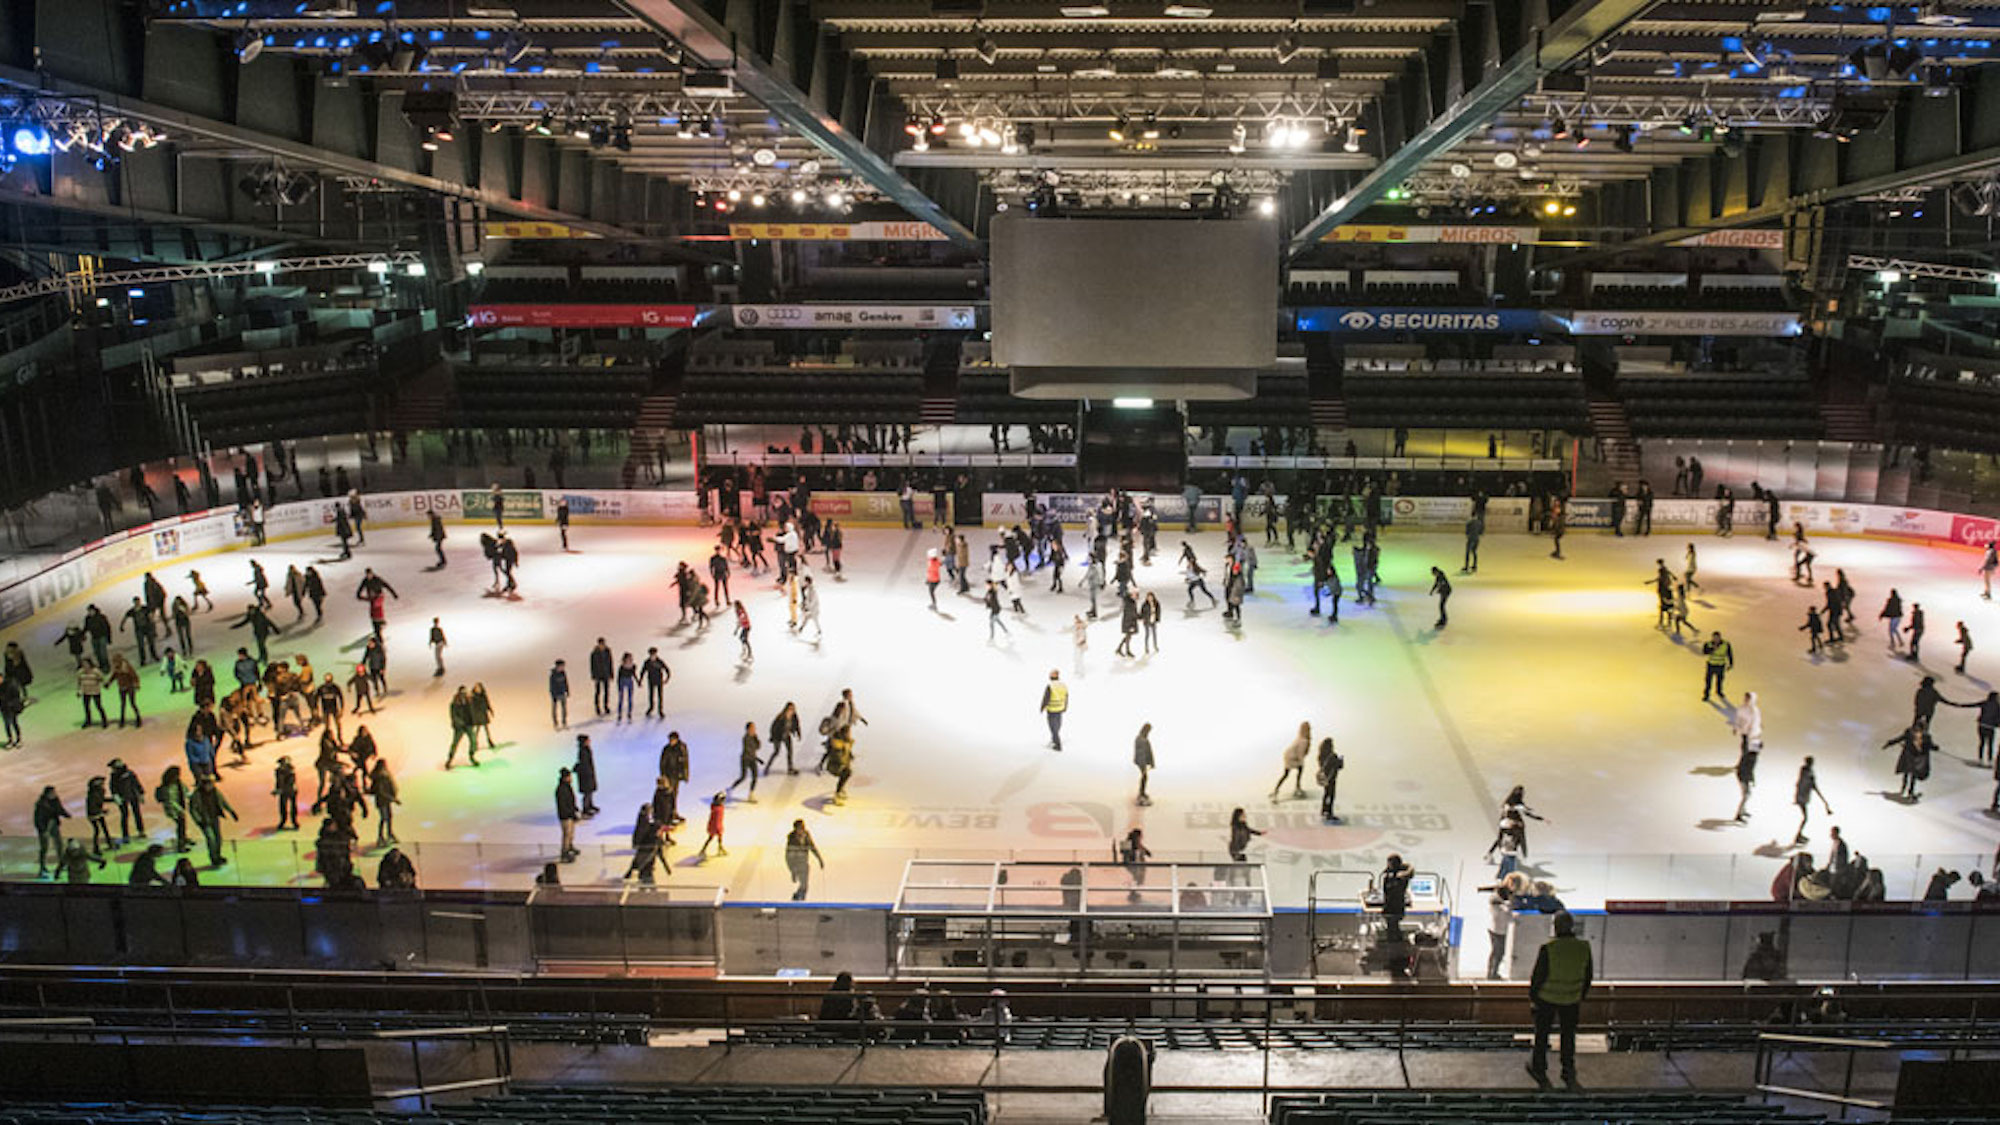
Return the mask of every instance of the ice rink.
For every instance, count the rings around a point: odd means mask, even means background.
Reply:
[[[1835,816],[1813,809],[1812,851],[1823,856],[1830,823],[1887,875],[1890,897],[1915,895],[1934,866],[1987,867],[2000,835],[1990,771],[1973,764],[1973,712],[1942,709],[1939,758],[1920,803],[1900,802],[1887,739],[1906,726],[1918,677],[1935,673],[1948,700],[1977,701],[2000,658],[2000,608],[1979,598],[1976,552],[1856,539],[1819,540],[1817,574],[1843,567],[1858,593],[1859,640],[1814,658],[1798,628],[1816,596],[1791,583],[1788,543],[1702,534],[1693,622],[1734,642],[1731,699],[1752,688],[1763,698],[1766,746],[1749,824],[1734,824],[1736,747],[1725,708],[1701,703],[1701,660],[1693,644],[1654,629],[1653,559],[1680,572],[1687,535],[1570,534],[1559,562],[1543,537],[1488,535],[1478,574],[1459,575],[1460,537],[1389,529],[1383,539],[1384,590],[1376,607],[1356,607],[1347,548],[1338,557],[1349,594],[1338,625],[1310,615],[1303,559],[1252,536],[1262,563],[1239,630],[1205,601],[1190,611],[1174,562],[1182,535],[1163,530],[1160,555],[1139,577],[1165,604],[1158,655],[1120,658],[1114,599],[1077,653],[1069,624],[1087,606],[1075,566],[1065,594],[1050,594],[1044,570],[995,644],[978,600],[941,591],[937,612],[927,608],[922,571],[935,531],[850,530],[842,576],[811,559],[823,602],[824,639],[787,631],[785,599],[768,576],[733,580],[754,621],[755,663],[742,663],[725,617],[705,631],[678,623],[670,579],[676,560],[703,563],[713,530],[578,527],[565,554],[551,526],[522,526],[519,599],[492,597],[474,525],[452,525],[449,567],[434,571],[422,528],[378,529],[348,563],[324,540],[291,540],[254,552],[278,584],[289,564],[318,563],[332,592],[324,623],[294,626],[291,605],[279,598],[273,655],[305,652],[322,672],[355,659],[368,625],[353,587],[367,565],[395,585],[387,635],[391,691],[381,714],[365,717],[402,784],[399,834],[424,886],[525,887],[557,846],[551,791],[581,732],[595,744],[603,812],[579,831],[584,857],[563,869],[566,884],[613,882],[626,870],[633,811],[648,798],[666,731],[679,730],[693,751],[671,863],[675,884],[724,887],[732,902],[788,899],[782,841],[793,818],[805,819],[827,860],[810,893],[819,902],[889,902],[908,857],[1110,857],[1113,839],[1141,825],[1158,860],[1221,859],[1231,807],[1247,808],[1279,906],[1300,906],[1313,868],[1376,869],[1390,850],[1448,878],[1473,916],[1499,797],[1519,783],[1543,821],[1529,823],[1530,867],[1579,908],[1618,898],[1763,898],[1793,838],[1792,782],[1802,755],[1815,755]],[[35,874],[31,807],[43,784],[57,785],[83,838],[85,781],[122,756],[151,787],[177,761],[189,703],[147,667],[142,730],[81,731],[61,624],[81,616],[81,599],[5,635],[25,645],[36,671],[23,748],[4,753],[0,862],[8,879]],[[310,795],[315,737],[271,743],[267,729],[243,766],[224,758],[224,791],[243,819],[229,828],[231,862],[206,880],[311,884],[313,830],[273,832],[272,761],[289,752]],[[796,777],[779,770],[727,809],[727,857],[696,863],[707,796],[734,779],[743,722],[764,728],[786,700],[797,702],[806,733]],[[619,653],[658,646],[672,669],[667,718],[621,723],[593,716],[587,654],[599,635]],[[1320,822],[1317,797],[1271,799],[1283,749],[1303,719],[1345,755],[1337,826]],[[234,649],[251,637],[224,624],[247,604],[248,551],[194,561],[217,593],[217,612],[198,616],[194,639],[226,688]],[[499,747],[476,768],[443,769],[452,689],[478,681],[494,696]],[[812,730],[846,687],[863,713],[849,804],[831,805]],[[1930,618],[1921,666],[1891,655],[1875,616],[1892,585]],[[1052,667],[1073,684],[1064,753],[1051,752],[1037,702]],[[1131,741],[1141,722],[1153,723],[1155,804],[1137,807]],[[569,665],[571,730],[552,730],[544,683],[555,657]],[[1456,585],[1449,629],[1434,630],[1429,566],[1443,565]],[[435,614],[449,635],[448,676],[434,678],[424,637]],[[1190,537],[1219,595],[1221,534]],[[1954,623],[1963,619],[1983,648],[1955,675]],[[139,590],[135,581],[91,595],[113,619]],[[139,841],[117,849],[99,880],[123,880]],[[188,592],[185,564],[160,575],[171,595]],[[172,840],[149,800],[150,838]],[[977,558],[996,535],[967,528]],[[372,885],[378,848],[356,865]]]

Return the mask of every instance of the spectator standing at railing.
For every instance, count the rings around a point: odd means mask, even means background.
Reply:
[[[365,507],[357,490],[350,490],[347,494],[347,510],[358,546],[365,546]]]
[[[187,485],[184,479],[176,473],[171,475],[177,504],[180,514],[189,514],[192,509],[192,499]]]
[[[1529,991],[1535,1034],[1527,1071],[1542,1089],[1550,1086],[1547,1069],[1548,1037],[1552,1026],[1558,1030],[1560,1074],[1566,1089],[1578,1090],[1575,1056],[1575,1043],[1581,1003],[1588,997],[1593,977],[1592,953],[1588,943],[1576,936],[1574,918],[1565,910],[1554,915],[1555,936],[1541,946],[1531,977]]]

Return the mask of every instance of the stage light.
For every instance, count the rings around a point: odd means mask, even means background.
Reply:
[[[1107,134],[1110,139],[1117,142],[1126,141],[1130,126],[1129,117],[1121,113],[1111,128],[1107,130]]]
[[[914,115],[906,119],[905,128],[906,134],[915,137],[922,136],[928,127],[928,122],[923,117]]]
[[[1233,154],[1243,154],[1247,148],[1247,130],[1244,124],[1239,121],[1232,126],[1231,140],[1227,150]]]
[[[1560,213],[1562,205],[1557,201],[1553,200],[1549,200],[1543,204],[1542,209],[1544,213],[1551,216],[1555,216]]]
[[[912,140],[911,151],[920,153],[929,151],[930,145],[928,136],[924,135],[919,135]]]
[[[790,195],[790,201],[795,205],[803,205],[807,200],[807,193],[802,189],[794,189]]]
[[[766,206],[767,201],[766,197],[763,193],[760,192],[751,194],[750,201],[753,207],[762,208]]]
[[[1264,216],[1273,216],[1276,212],[1276,205],[1274,200],[1270,197],[1262,197],[1257,204],[1257,208],[1260,214]]]
[[[591,127],[584,121],[578,120],[570,123],[568,131],[574,139],[587,140],[591,137]]]
[[[630,152],[633,147],[631,127],[625,124],[620,124],[613,127],[611,138],[612,147],[619,151]]]
[[[1301,52],[1302,44],[1297,34],[1289,31],[1280,35],[1275,45],[1277,61],[1281,66],[1287,64]]]
[[[426,266],[421,262],[411,262],[406,265],[405,270],[406,276],[413,278],[420,278],[425,276],[427,272]]]
[[[1552,139],[1561,140],[1569,137],[1571,131],[1568,122],[1560,115],[1554,115],[1546,120],[1546,127]]]
[[[1149,111],[1145,117],[1145,122],[1140,135],[1144,140],[1156,140],[1160,138],[1161,132],[1158,125],[1157,112]]]
[[[1577,208],[1573,205],[1565,205],[1562,211],[1563,217],[1573,217],[1577,212]]]
[[[474,259],[469,259],[464,264],[464,268],[467,274],[471,276],[478,276],[482,275],[485,269],[485,264],[482,260]]]
[[[1625,125],[1620,130],[1614,145],[1621,151],[1627,153],[1635,152],[1641,131],[1638,125]]]
[[[1385,199],[1391,202],[1397,202],[1405,200],[1409,197],[1408,190],[1400,186],[1391,188],[1385,193]]]
[[[1903,278],[1901,271],[1897,270],[1879,270],[1876,275],[1876,281],[1886,285],[1892,285],[1901,282]]]
[[[46,127],[32,121],[20,121],[7,124],[4,128],[10,154],[18,156],[37,156],[49,153],[52,146],[52,139]]]
[[[533,129],[539,136],[552,136],[554,131],[554,119],[552,113],[545,112],[538,119]]]
[[[844,205],[845,201],[841,193],[837,192],[830,192],[824,197],[826,206],[832,209],[839,209]]]
[[[260,55],[265,45],[263,37],[247,26],[235,36],[234,48],[240,64],[248,64]]]
[[[386,275],[389,271],[390,267],[388,262],[384,261],[373,261],[367,264],[367,269],[371,274],[380,275]]]
[[[976,40],[975,47],[975,53],[984,63],[990,66],[996,63],[999,53],[998,45],[991,37],[983,35]]]
[[[1153,399],[1144,397],[1113,397],[1112,406],[1118,409],[1129,409],[1136,410],[1151,409],[1154,404]]]
[[[420,148],[425,151],[430,152],[435,152],[439,150],[440,146],[437,142],[434,135],[426,135],[424,139],[420,142]]]
[[[1343,150],[1348,153],[1358,153],[1361,149],[1361,137],[1364,131],[1359,126],[1349,125],[1346,130],[1342,146]]]

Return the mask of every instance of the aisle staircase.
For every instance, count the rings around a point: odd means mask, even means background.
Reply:
[[[948,425],[955,422],[957,401],[955,396],[935,396],[926,395],[920,406],[920,421],[925,425]]]
[[[389,431],[407,433],[441,428],[444,424],[454,388],[451,363],[443,359],[396,389],[395,400],[385,411],[384,424]]]
[[[1826,440],[1870,444],[1879,442],[1873,405],[1865,402],[1823,402],[1820,408]]]
[[[1641,474],[1638,450],[1630,430],[1629,422],[1622,403],[1610,397],[1593,397],[1587,404],[1593,434],[1602,440],[1605,450],[1606,466],[1613,480],[1630,482],[1637,479]]]

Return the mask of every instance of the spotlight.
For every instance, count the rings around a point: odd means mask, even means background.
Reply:
[[[928,127],[928,123],[925,118],[913,115],[906,119],[905,128],[906,134],[915,137],[922,136]]]
[[[1342,145],[1343,150],[1348,153],[1358,153],[1361,148],[1361,137],[1364,131],[1357,126],[1351,125],[1347,127]]]
[[[1560,214],[1562,209],[1562,204],[1555,200],[1549,200],[1544,203],[1542,207],[1543,212],[1550,216],[1556,216]]]
[[[1233,154],[1241,154],[1245,152],[1247,147],[1247,130],[1244,124],[1239,121],[1232,127],[1231,140],[1227,150]]]
[[[981,35],[975,43],[975,53],[984,63],[990,66],[996,63],[999,53],[998,45],[990,36]]]
[[[1560,140],[1569,138],[1571,132],[1569,124],[1560,114],[1552,116],[1546,120],[1545,124],[1552,139]]]
[[[1622,127],[1614,143],[1616,148],[1621,152],[1632,153],[1636,151],[1636,146],[1641,134],[1640,128],[1635,124],[1629,124]]]
[[[750,201],[752,206],[758,208],[763,208],[767,202],[766,196],[760,192],[751,194]]]
[[[824,197],[824,201],[827,207],[831,209],[838,209],[844,206],[845,200],[841,193],[836,192],[830,192]]]
[[[1140,135],[1144,140],[1156,140],[1160,138],[1161,133],[1156,112],[1150,111],[1145,115],[1145,123]]]
[[[1259,214],[1267,217],[1276,214],[1276,205],[1274,200],[1270,197],[1264,197],[1258,200],[1257,207]]]
[[[1107,132],[1108,137],[1113,141],[1122,142],[1126,140],[1130,130],[1130,123],[1128,115],[1120,114],[1111,128]]]
[[[1562,209],[1562,213],[1563,217],[1573,217],[1577,212],[1577,208],[1573,205],[1565,205]]]
[[[544,137],[553,135],[555,126],[554,118],[552,113],[545,111],[538,118],[534,127],[534,133]]]
[[[4,129],[10,153],[20,156],[37,156],[49,153],[53,142],[48,130],[39,123],[24,120],[7,124]]]
[[[607,146],[611,140],[611,130],[609,124],[604,122],[597,122],[590,125],[587,138],[591,146],[595,148],[601,148]]]
[[[790,200],[793,205],[802,205],[806,202],[808,197],[806,192],[802,189],[794,189],[790,194]]]
[[[1289,32],[1280,35],[1275,45],[1277,61],[1280,65],[1287,64],[1301,52],[1302,45],[1297,33]]]
[[[929,122],[929,131],[932,136],[941,136],[945,134],[947,127],[944,117],[940,114],[933,114]]]
[[[729,201],[734,202],[740,201],[742,197],[742,192],[738,189],[731,188],[726,194]]]
[[[611,137],[611,144],[618,151],[631,152],[633,147],[631,126],[623,123],[613,126]]]
[[[234,41],[234,48],[240,64],[247,64],[255,60],[262,52],[265,45],[263,37],[247,26],[239,32]]]

